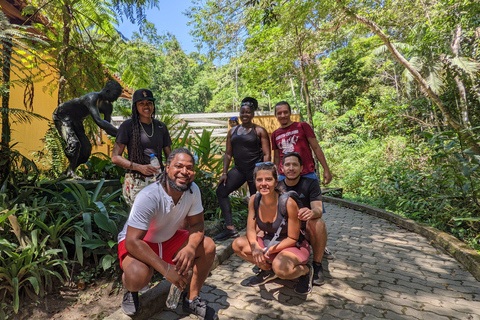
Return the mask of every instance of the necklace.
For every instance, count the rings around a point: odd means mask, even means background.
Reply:
[[[151,123],[152,127],[152,131],[151,135],[148,135],[143,126],[142,122],[140,120],[139,122],[143,131],[148,138],[151,138],[154,134],[154,128],[153,119]]]

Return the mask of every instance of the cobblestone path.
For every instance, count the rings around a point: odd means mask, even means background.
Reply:
[[[404,230],[387,221],[353,210],[327,203],[324,217],[329,234],[328,247],[336,256],[335,260],[323,260],[324,272],[327,282],[322,286],[315,286],[312,293],[305,297],[295,294],[293,290],[294,281],[275,280],[259,287],[249,287],[245,285],[249,277],[253,276],[252,265],[234,255],[213,271],[202,291],[201,296],[214,308],[219,311],[220,319],[381,319],[429,319],[436,320],[459,319],[480,319],[480,283],[453,258],[431,246],[424,237]],[[152,319],[162,320],[197,318],[185,314],[180,307],[173,311],[164,311],[155,315]]]

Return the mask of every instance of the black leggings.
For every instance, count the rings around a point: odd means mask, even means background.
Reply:
[[[247,172],[241,171],[236,165],[227,173],[227,178],[226,185],[222,184],[219,185],[216,191],[219,203],[220,208],[224,217],[226,226],[233,226],[232,213],[232,208],[229,197],[229,194],[234,191],[241,187],[246,181],[249,187],[250,195],[256,194],[256,187],[253,178],[253,174],[254,168]]]

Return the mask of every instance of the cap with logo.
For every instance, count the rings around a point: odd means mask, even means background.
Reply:
[[[155,101],[155,97],[154,99],[153,94],[150,90],[146,89],[139,89],[135,91],[132,97],[132,102],[134,106],[136,102],[143,100],[148,100]]]

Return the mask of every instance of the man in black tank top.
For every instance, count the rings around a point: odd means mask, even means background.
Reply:
[[[313,283],[317,285],[324,284],[323,268],[321,263],[326,245],[327,239],[327,232],[325,224],[322,218],[323,210],[322,195],[318,180],[300,176],[302,169],[302,161],[299,153],[286,153],[282,161],[283,166],[286,179],[279,182],[278,187],[288,191],[296,191],[303,205],[299,210],[299,218],[302,222],[302,230],[306,231],[306,239],[310,242],[313,252],[313,264],[314,272]]]
[[[242,100],[240,111],[240,119],[242,124],[233,128],[228,132],[226,144],[226,150],[223,162],[223,173],[219,181],[216,192],[222,214],[225,220],[225,230],[214,238],[215,240],[220,241],[239,236],[233,224],[232,213],[232,208],[229,197],[229,194],[241,187],[246,181],[249,186],[250,195],[256,194],[256,189],[253,177],[253,173],[256,163],[271,161],[271,153],[270,140],[267,132],[264,128],[254,124],[252,121],[254,113],[258,106],[257,100],[253,98],[248,97]],[[232,157],[234,161],[234,167],[228,171]]]

